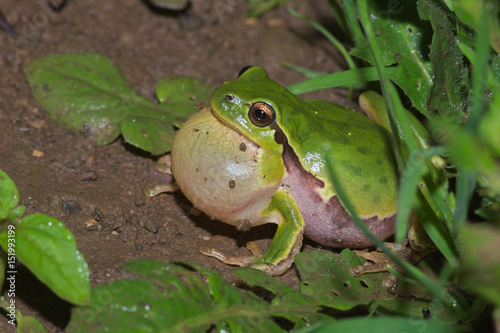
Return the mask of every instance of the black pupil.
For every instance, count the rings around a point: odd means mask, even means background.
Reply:
[[[266,118],[267,116],[266,112],[262,109],[261,110],[260,108],[255,111],[255,115],[258,119],[262,119],[261,120]]]

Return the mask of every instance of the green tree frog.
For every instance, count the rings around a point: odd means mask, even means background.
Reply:
[[[171,153],[171,170],[178,186],[195,207],[213,218],[235,226],[241,231],[266,223],[274,223],[279,226],[268,250],[262,256],[256,248],[249,248],[255,255],[239,257],[226,255],[215,249],[201,248],[200,252],[218,259],[227,264],[257,268],[273,275],[280,275],[289,268],[301,247],[304,236],[320,244],[340,248],[366,248],[373,244],[354,224],[338,198],[328,175],[327,163],[331,163],[356,211],[374,234],[384,240],[394,233],[397,195],[398,173],[393,152],[393,142],[389,131],[367,117],[327,101],[300,98],[269,78],[262,67],[249,67],[243,71],[235,81],[224,83],[213,92],[210,108],[205,108],[190,118],[176,134]]]

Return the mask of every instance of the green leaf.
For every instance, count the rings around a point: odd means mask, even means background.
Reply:
[[[289,0],[248,0],[247,2],[248,16],[251,17],[257,17],[288,1]]]
[[[171,10],[183,10],[188,5],[189,1],[190,0],[148,0],[156,7]]]
[[[181,77],[180,79],[170,78],[166,81],[162,80],[161,89],[170,89],[169,93],[178,96],[173,103],[154,104],[140,95],[129,86],[124,76],[109,58],[96,54],[82,53],[51,56],[37,60],[30,65],[26,73],[34,97],[60,125],[71,130],[78,130],[87,134],[101,144],[108,144],[115,140],[123,129],[125,139],[132,144],[155,154],[161,154],[170,150],[174,132],[174,126],[180,124],[197,111],[194,107],[209,100],[207,98],[211,90],[210,86],[201,85],[198,80]],[[195,82],[191,86],[179,83],[179,79],[183,82],[191,80]],[[134,120],[141,119],[140,125],[132,126]],[[148,134],[147,140],[144,139],[144,133]]]
[[[414,1],[408,0],[388,3],[380,0],[369,0],[367,4],[377,43],[381,46],[383,65],[388,66],[397,64],[397,70],[390,77],[405,93],[410,99],[415,107],[423,114],[427,116],[427,100],[432,82],[432,66],[427,56],[428,50],[427,46],[430,42],[430,27],[418,17]],[[374,65],[375,64],[368,40],[364,41],[351,50],[352,54]]]
[[[497,250],[500,243],[500,228],[483,223],[472,225],[465,225],[460,231],[459,239],[462,261],[460,269],[461,282],[462,282],[475,293],[488,300],[499,308],[500,304],[500,251]]]
[[[460,20],[464,23],[476,29],[480,26],[484,19],[482,15],[484,9],[486,10],[489,18],[488,29],[490,32],[489,40],[491,45],[497,53],[500,52],[500,22],[498,19],[498,15],[500,11],[500,7],[497,0],[488,0],[484,1],[480,0],[451,0],[453,9]]]
[[[15,226],[15,254],[18,260],[24,264],[38,279],[49,287],[59,297],[74,304],[82,305],[87,303],[90,291],[89,280],[89,270],[83,256],[77,249],[73,234],[58,219],[38,213],[23,217]],[[9,235],[7,231],[3,231],[0,235],[0,243],[4,250],[8,250],[8,243]]]
[[[253,288],[261,288],[271,292],[274,296],[271,305],[273,316],[279,316],[287,319],[299,326],[309,325],[321,319],[330,318],[318,312],[318,300],[294,289],[290,286],[277,280],[265,273],[254,269],[242,267],[232,268],[232,271],[240,276],[245,280],[246,284]]]
[[[361,45],[365,40],[364,34],[358,19],[357,9],[356,3],[352,0],[341,0],[344,11],[345,19],[346,19],[349,32],[355,45]]]
[[[140,279],[118,280],[108,284],[96,286],[92,291],[89,305],[75,309],[67,329],[72,332],[96,332],[105,327],[110,331],[151,332],[205,332],[209,330],[239,332],[285,332],[274,321],[270,320],[269,305],[254,294],[234,287],[217,274],[197,264],[189,263],[163,263],[150,260],[128,262],[123,268],[146,277]]]
[[[464,327],[452,326],[437,322],[423,319],[413,319],[392,317],[369,317],[365,318],[358,318],[344,319],[336,321],[319,323],[308,328],[299,331],[296,333],[319,333],[342,332],[361,332],[380,333],[395,332],[418,333],[453,333],[466,331]]]
[[[171,149],[173,141],[173,135],[164,129],[172,126],[172,121],[162,121],[157,119],[153,119],[145,117],[128,117],[121,121],[121,131],[125,141],[133,145],[151,153],[154,155],[160,155]]]
[[[323,75],[306,80],[287,86],[288,90],[297,95],[318,90],[337,87],[348,86],[360,83],[379,80],[377,69],[374,67],[368,67],[350,70]],[[392,73],[397,69],[388,67],[386,69],[388,73]]]
[[[470,86],[467,67],[464,62],[464,57],[457,44],[457,40],[454,34],[451,24],[448,19],[447,13],[437,2],[426,0],[419,0],[418,4],[418,8],[421,18],[430,21],[434,30],[434,34],[430,48],[430,57],[434,70],[434,83],[431,88],[428,109],[435,114],[445,117],[453,118],[457,123],[461,122],[465,119],[466,103],[468,97]]]
[[[161,104],[168,104],[169,107],[176,110],[181,109],[182,113],[191,113],[204,101],[208,102],[212,91],[215,87],[202,81],[201,80],[186,76],[168,76],[160,80],[156,88],[156,95]]]
[[[16,311],[17,333],[46,333],[48,332],[41,322],[40,322],[36,319],[30,316],[23,316],[20,311]]]
[[[19,193],[17,188],[14,182],[10,178],[4,171],[0,170],[0,222],[6,219],[14,208],[16,207],[19,201]]]
[[[340,254],[317,252],[302,253],[297,258],[297,266],[303,279],[300,292],[260,271],[249,268],[234,268],[233,272],[243,277],[247,284],[245,289],[236,288],[214,272],[194,263],[182,262],[163,263],[150,260],[138,260],[127,263],[123,268],[141,276],[140,278],[119,280],[94,287],[89,304],[74,310],[67,330],[73,332],[96,332],[105,327],[110,331],[159,332],[194,332],[219,331],[244,332],[285,332],[274,320],[296,329],[311,325],[322,320],[332,320],[325,309],[348,310],[360,305],[375,307],[376,312],[409,315],[421,319],[423,309],[427,309],[434,320],[455,323],[461,319],[454,311],[444,307],[424,288],[399,281],[397,289],[389,290],[380,285],[389,273],[371,274],[355,278],[350,276],[349,268],[360,263],[352,251],[346,250]]]
[[[422,286],[413,284],[400,280],[393,289],[388,289],[385,285],[390,273],[380,273],[366,274],[356,277],[351,275],[350,268],[356,267],[364,263],[364,259],[360,260],[351,250],[345,249],[339,254],[328,252],[317,252],[313,251],[300,253],[296,258],[296,265],[301,275],[301,292],[317,300],[320,305],[340,310],[348,310],[361,305],[369,306],[377,312],[382,313],[389,313],[408,316],[415,318],[422,318],[422,311],[428,311],[435,320],[457,323],[460,319],[460,315],[451,308],[446,308],[434,300],[432,294]]]

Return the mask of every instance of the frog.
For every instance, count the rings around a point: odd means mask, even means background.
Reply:
[[[394,143],[387,118],[384,126],[373,120],[385,117],[377,114],[386,113],[385,107],[377,103],[371,118],[342,106],[324,100],[300,98],[270,78],[262,67],[250,66],[241,70],[236,80],[225,82],[214,90],[208,105],[187,120],[177,132],[172,145],[169,163],[176,185],[197,209],[214,219],[234,226],[241,231],[248,231],[259,225],[273,223],[278,226],[269,247],[263,254],[254,243],[246,244],[252,255],[229,256],[214,248],[201,247],[200,252],[230,265],[255,268],[274,276],[282,274],[290,268],[301,249],[304,237],[322,245],[334,248],[367,249],[374,244],[356,226],[339,197],[329,175],[329,166],[335,172],[356,213],[376,237],[386,239],[394,234],[397,206],[398,170],[394,153]],[[168,186],[155,188],[151,195],[174,189]],[[373,106],[373,95],[361,99],[365,105]]]

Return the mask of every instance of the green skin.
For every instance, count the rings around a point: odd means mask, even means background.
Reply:
[[[324,101],[301,99],[270,79],[261,67],[250,67],[234,82],[225,82],[213,92],[210,109],[206,108],[188,120],[176,135],[172,150],[172,172],[181,190],[195,206],[210,216],[243,230],[265,223],[277,223],[278,228],[270,247],[261,257],[254,249],[254,256],[229,257],[214,249],[201,248],[202,253],[216,258],[228,264],[253,267],[275,275],[282,274],[292,263],[301,246],[303,235],[322,244],[336,247],[363,248],[371,245],[370,241],[356,228],[343,207],[329,178],[326,166],[330,161],[358,215],[365,220],[370,229],[382,239],[394,233],[398,177],[393,152],[392,139],[389,131],[366,117],[338,105]],[[385,107],[379,107],[370,111],[385,114]],[[260,111],[259,106],[268,111],[267,121]]]

